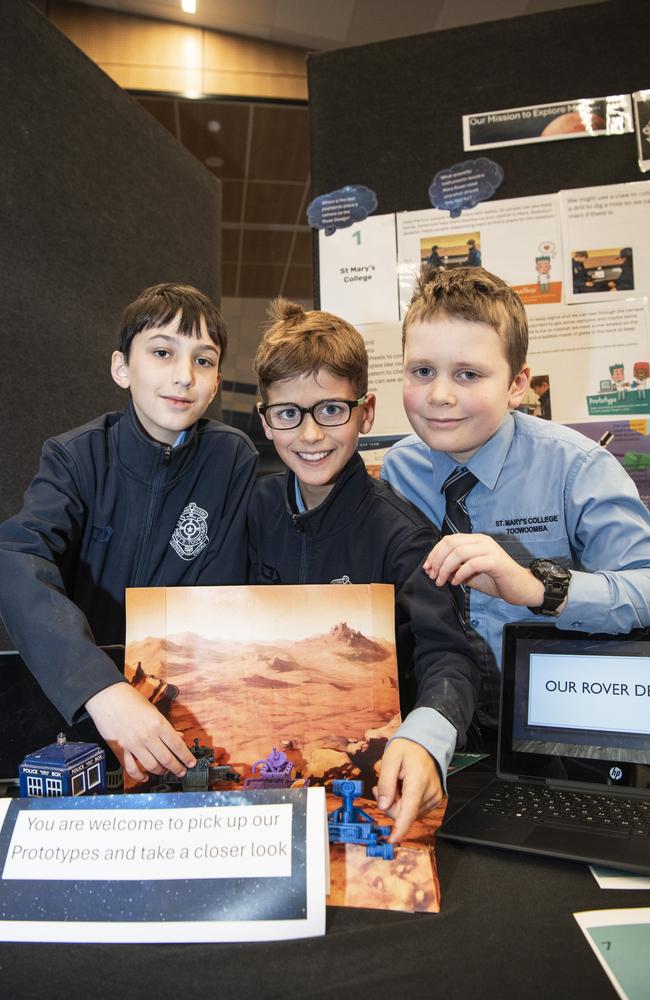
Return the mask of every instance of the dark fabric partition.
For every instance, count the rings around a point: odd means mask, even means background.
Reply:
[[[111,409],[124,408],[125,396],[111,381],[109,364],[123,307],[146,286],[161,281],[192,282],[218,301],[220,293],[220,184],[143,109],[79,51],[25,0],[0,3],[0,133],[4,141],[0,167],[0,256],[3,365],[0,502],[0,520],[17,510],[23,491],[37,465],[42,440]]]
[[[502,199],[550,192],[561,189],[644,179],[638,168],[634,135],[542,143],[464,153],[462,139],[462,115],[554,101],[628,93],[650,86],[648,46],[650,7],[646,0],[609,0],[605,2],[312,55],[308,61],[313,195],[318,195],[350,183],[365,184],[378,194],[378,213],[430,208],[426,190],[437,171],[465,159],[485,155],[500,163],[506,176],[494,198]]]

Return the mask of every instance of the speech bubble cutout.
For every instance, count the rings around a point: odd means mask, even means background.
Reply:
[[[307,211],[308,224],[313,228],[324,230],[326,236],[330,236],[338,229],[347,228],[358,222],[362,221],[377,208],[378,202],[375,192],[362,185],[346,185],[345,187],[317,197],[309,204]]]
[[[490,198],[500,186],[504,176],[501,166],[486,156],[473,160],[467,160],[440,171],[435,176],[428,190],[429,197],[432,207],[449,211],[452,218],[458,218],[463,210],[474,207],[479,203]]]

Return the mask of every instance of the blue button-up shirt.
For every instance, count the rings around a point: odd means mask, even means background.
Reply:
[[[465,464],[479,480],[466,501],[473,531],[493,536],[519,564],[526,566],[535,558],[551,559],[571,569],[573,574],[564,611],[554,621],[560,629],[621,633],[650,624],[650,513],[642,503],[635,486],[618,461],[601,446],[568,427],[517,412],[509,412],[497,432]],[[439,526],[442,522],[446,505],[440,487],[458,463],[446,454],[432,450],[414,434],[393,446],[386,457],[381,475]],[[469,624],[481,649],[483,680],[481,699],[483,721],[496,722],[498,704],[498,681],[503,625],[507,622],[536,619],[526,607],[516,606],[469,589]]]

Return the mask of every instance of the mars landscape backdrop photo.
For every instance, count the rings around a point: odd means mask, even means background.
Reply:
[[[393,617],[393,588],[385,585],[159,588],[128,590],[127,603],[126,678],[144,675],[150,692],[168,684],[176,697],[167,700],[166,713],[189,744],[195,739],[215,749],[215,762],[249,774],[252,764],[277,747],[285,751],[302,776],[318,780],[352,775],[374,781],[374,767],[400,720]]]

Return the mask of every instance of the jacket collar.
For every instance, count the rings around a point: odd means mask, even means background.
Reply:
[[[319,506],[298,514],[295,501],[296,478],[294,473],[288,469],[285,475],[285,495],[287,511],[292,520],[306,533],[315,535],[333,533],[341,529],[357,516],[358,508],[365,503],[371,488],[371,484],[362,459],[356,452],[343,469],[331,492]]]
[[[127,408],[113,427],[113,432],[119,460],[133,475],[144,481],[150,481],[160,468],[167,467],[170,479],[180,475],[192,461],[198,444],[200,421],[189,429],[186,441],[181,445],[175,448],[153,440],[143,429],[137,417],[131,399]]]

